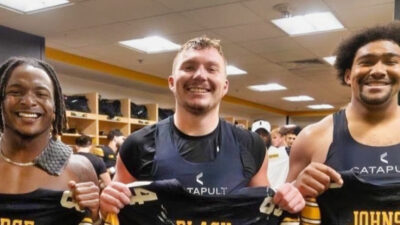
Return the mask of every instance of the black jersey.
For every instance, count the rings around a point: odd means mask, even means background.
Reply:
[[[378,225],[400,224],[400,179],[367,181],[361,178],[355,173],[352,171],[340,172],[344,182],[342,188],[331,188],[316,199],[320,207],[322,225],[369,225],[380,224]]]
[[[94,153],[98,156],[102,157],[106,166],[107,170],[109,168],[115,167],[116,161],[116,155],[113,150],[109,147],[105,145],[100,145],[97,147],[100,148],[102,151],[102,153]],[[100,149],[97,149],[97,150],[98,151]]]
[[[93,153],[82,152],[78,152],[77,154],[85,156],[91,163],[92,164],[98,177],[102,174],[106,172],[107,172],[107,170],[105,164],[103,160],[97,156],[92,154]]]
[[[274,193],[272,189],[265,187],[250,188],[250,187],[241,189],[229,195],[221,196],[203,196],[193,195],[185,191],[178,181],[174,180],[168,180],[156,181],[149,184],[140,185],[141,182],[136,182],[130,189],[132,193],[131,204],[122,209],[118,216],[121,225],[166,225],[235,225],[266,224],[270,225],[274,224],[278,224],[278,218],[282,214],[282,210],[278,208],[273,204],[272,200]]]
[[[333,123],[334,127],[332,144],[330,145],[325,164],[326,164],[338,171],[343,171],[352,169],[365,179],[374,179],[386,177],[400,177],[400,168],[399,164],[400,154],[400,144],[389,146],[369,146],[359,143],[355,140],[354,140],[349,131],[345,110],[341,110],[333,115]]]
[[[153,180],[154,164],[154,158],[156,150],[155,141],[155,137],[158,131],[156,125],[151,125],[143,128],[130,135],[124,142],[120,150],[120,156],[128,171],[136,178],[140,180]],[[192,162],[205,162],[214,160],[219,152],[215,151],[217,143],[224,139],[219,132],[219,127],[223,121],[222,118],[216,130],[210,134],[203,136],[196,137],[186,135],[179,131],[173,124],[173,116],[165,120],[170,120],[172,136],[180,154],[185,160]],[[241,129],[231,125],[231,128],[236,141],[240,148],[241,160],[243,167],[245,177],[250,178],[259,170],[263,162],[265,154],[265,145],[258,134]]]
[[[247,186],[249,182],[250,178],[244,176],[244,171],[241,159],[241,151],[238,142],[236,141],[231,128],[232,125],[222,121],[218,127],[220,136],[225,137],[217,141],[214,147],[216,154],[215,159],[205,162],[191,162],[182,157],[178,150],[179,148],[177,143],[173,141],[171,121],[163,120],[157,124],[156,145],[157,150],[155,154],[154,161],[153,180],[177,179],[181,184],[185,186],[186,190],[193,194],[204,195],[224,195],[233,191]]]
[[[57,191],[45,189],[37,189],[37,190],[29,193],[19,194],[0,194],[0,224],[4,225],[76,225],[91,224],[91,219],[86,222],[82,222],[87,212],[79,209],[79,206],[72,201],[71,193],[68,191]]]

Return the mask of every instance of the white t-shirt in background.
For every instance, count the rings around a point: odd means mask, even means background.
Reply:
[[[280,185],[284,183],[285,183],[288,174],[289,168],[289,157],[284,146],[282,147],[277,148],[273,146],[271,146],[268,150],[267,152],[268,156],[268,169],[267,173],[270,184],[272,188],[276,188]]]

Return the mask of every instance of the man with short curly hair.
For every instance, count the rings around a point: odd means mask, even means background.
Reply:
[[[381,26],[376,26],[362,31],[350,37],[339,45],[335,65],[340,81],[351,88],[351,99],[349,104],[342,110],[325,118],[319,122],[305,128],[298,136],[292,147],[290,158],[290,169],[288,181],[293,181],[305,197],[317,197],[321,207],[322,224],[331,224],[356,224],[368,224],[363,220],[387,214],[387,210],[399,209],[387,201],[398,200],[395,193],[385,190],[385,199],[377,196],[381,193],[371,189],[371,186],[359,184],[361,179],[365,182],[389,183],[400,177],[399,171],[395,169],[400,162],[400,134],[398,130],[400,123],[400,109],[398,105],[398,95],[400,87],[400,24],[396,22]],[[354,190],[348,185],[353,183],[353,187],[360,187],[370,191],[361,197],[362,189]],[[347,198],[351,197],[357,205],[349,211],[345,210],[351,205]],[[331,182],[343,187],[339,189],[329,189]],[[342,202],[347,202],[336,210],[331,208]],[[363,212],[356,207],[364,207]],[[360,211],[364,217],[360,216]]]

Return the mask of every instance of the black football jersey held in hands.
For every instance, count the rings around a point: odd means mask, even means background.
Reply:
[[[183,186],[176,180],[172,179],[152,182],[147,184],[142,182],[138,182],[146,185],[137,185],[130,187],[132,194],[130,205],[125,206],[118,215],[120,224],[123,225],[132,225],[134,224],[147,225],[243,225],[278,224],[279,217],[283,212],[273,204],[272,199],[274,195],[274,191],[268,187],[247,188],[243,188],[228,195],[220,196],[201,196],[187,192]]]

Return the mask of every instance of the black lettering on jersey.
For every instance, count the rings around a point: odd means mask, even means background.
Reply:
[[[71,192],[67,190],[65,192],[64,190],[60,203],[62,207],[70,209],[75,208],[76,211],[82,212],[85,210],[80,209],[79,205],[75,202],[72,196],[72,192]]]
[[[361,211],[355,210],[357,211],[353,211],[353,217],[354,225],[373,225],[377,224],[382,225],[395,225],[400,224],[400,211],[375,211],[359,210]]]
[[[35,222],[31,220],[14,219],[8,218],[0,218],[0,225],[35,225]]]
[[[147,190],[143,188],[134,188],[133,195],[130,200],[130,205],[133,205],[137,204],[141,205],[145,203],[145,202],[158,200],[157,194],[154,192]]]

